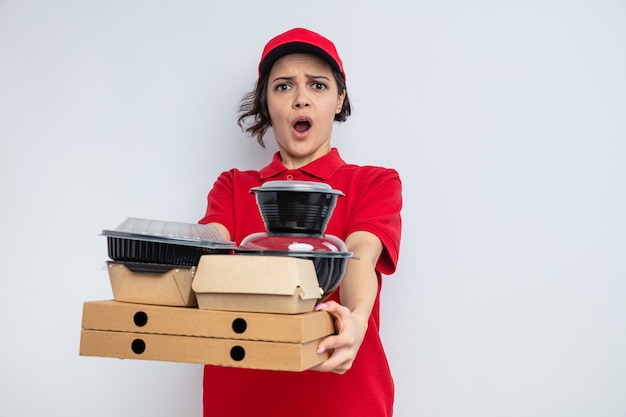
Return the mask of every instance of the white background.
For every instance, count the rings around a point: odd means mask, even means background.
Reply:
[[[397,385],[396,415],[400,417],[625,417],[626,413],[626,6],[625,0],[425,1],[159,1],[0,0],[0,242],[1,416],[201,416],[201,365],[80,357],[78,353],[82,302],[112,297],[105,269],[106,240],[97,234],[131,216],[195,223],[204,214],[206,194],[220,172],[232,167],[259,168],[269,161],[275,146],[263,151],[234,124],[240,96],[253,86],[260,52],[268,38],[294,26],[306,26],[335,40],[345,63],[354,116],[336,129],[333,142],[349,162],[395,167],[404,179],[403,242],[398,272],[384,281],[381,331]]]

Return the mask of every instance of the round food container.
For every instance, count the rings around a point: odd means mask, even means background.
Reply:
[[[255,194],[258,207],[267,231],[273,233],[284,233],[323,234],[330,219],[338,198],[345,195],[340,191],[332,189],[328,184],[310,181],[270,181],[249,190]]]

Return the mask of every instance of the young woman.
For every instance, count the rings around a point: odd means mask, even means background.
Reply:
[[[263,135],[272,128],[279,149],[270,163],[259,171],[230,170],[221,174],[209,194],[206,214],[200,222],[216,225],[226,239],[239,243],[251,233],[266,231],[250,188],[271,180],[299,180],[324,182],[345,194],[338,202],[325,232],[345,241],[347,248],[355,257],[348,260],[345,274],[339,289],[315,309],[327,311],[335,317],[338,333],[319,342],[318,352],[333,351],[329,359],[308,372],[282,372],[205,366],[203,403],[205,416],[226,417],[340,416],[381,417],[391,416],[393,411],[394,385],[379,335],[379,300],[382,274],[393,274],[398,259],[401,230],[401,181],[396,170],[374,166],[359,166],[346,163],[331,143],[333,123],[345,121],[351,112],[342,62],[332,42],[317,33],[297,27],[279,35],[268,42],[262,55],[256,89],[243,98],[239,123],[253,121],[245,130],[264,146]]]

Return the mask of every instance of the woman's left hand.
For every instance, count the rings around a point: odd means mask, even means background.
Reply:
[[[368,325],[367,320],[361,320],[346,307],[334,301],[330,301],[316,305],[316,310],[321,311],[326,311],[333,316],[338,334],[327,337],[318,344],[318,355],[326,351],[331,352],[330,358],[313,368],[312,370],[342,374],[349,370],[352,366],[365,335]]]

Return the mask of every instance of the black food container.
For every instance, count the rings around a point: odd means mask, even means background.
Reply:
[[[108,255],[112,260],[126,263],[135,270],[163,270],[165,266],[196,266],[203,255],[210,254],[230,254],[235,247],[234,242],[225,241],[214,226],[136,218],[129,217],[114,230],[103,230],[102,235],[107,237]],[[155,265],[162,265],[161,269]],[[147,266],[151,263],[155,266]]]
[[[341,191],[333,190],[328,184],[309,181],[269,181],[258,187],[253,188],[249,191],[254,192],[259,210],[267,231],[271,233],[297,233],[322,235],[325,230],[339,197],[344,195]]]

